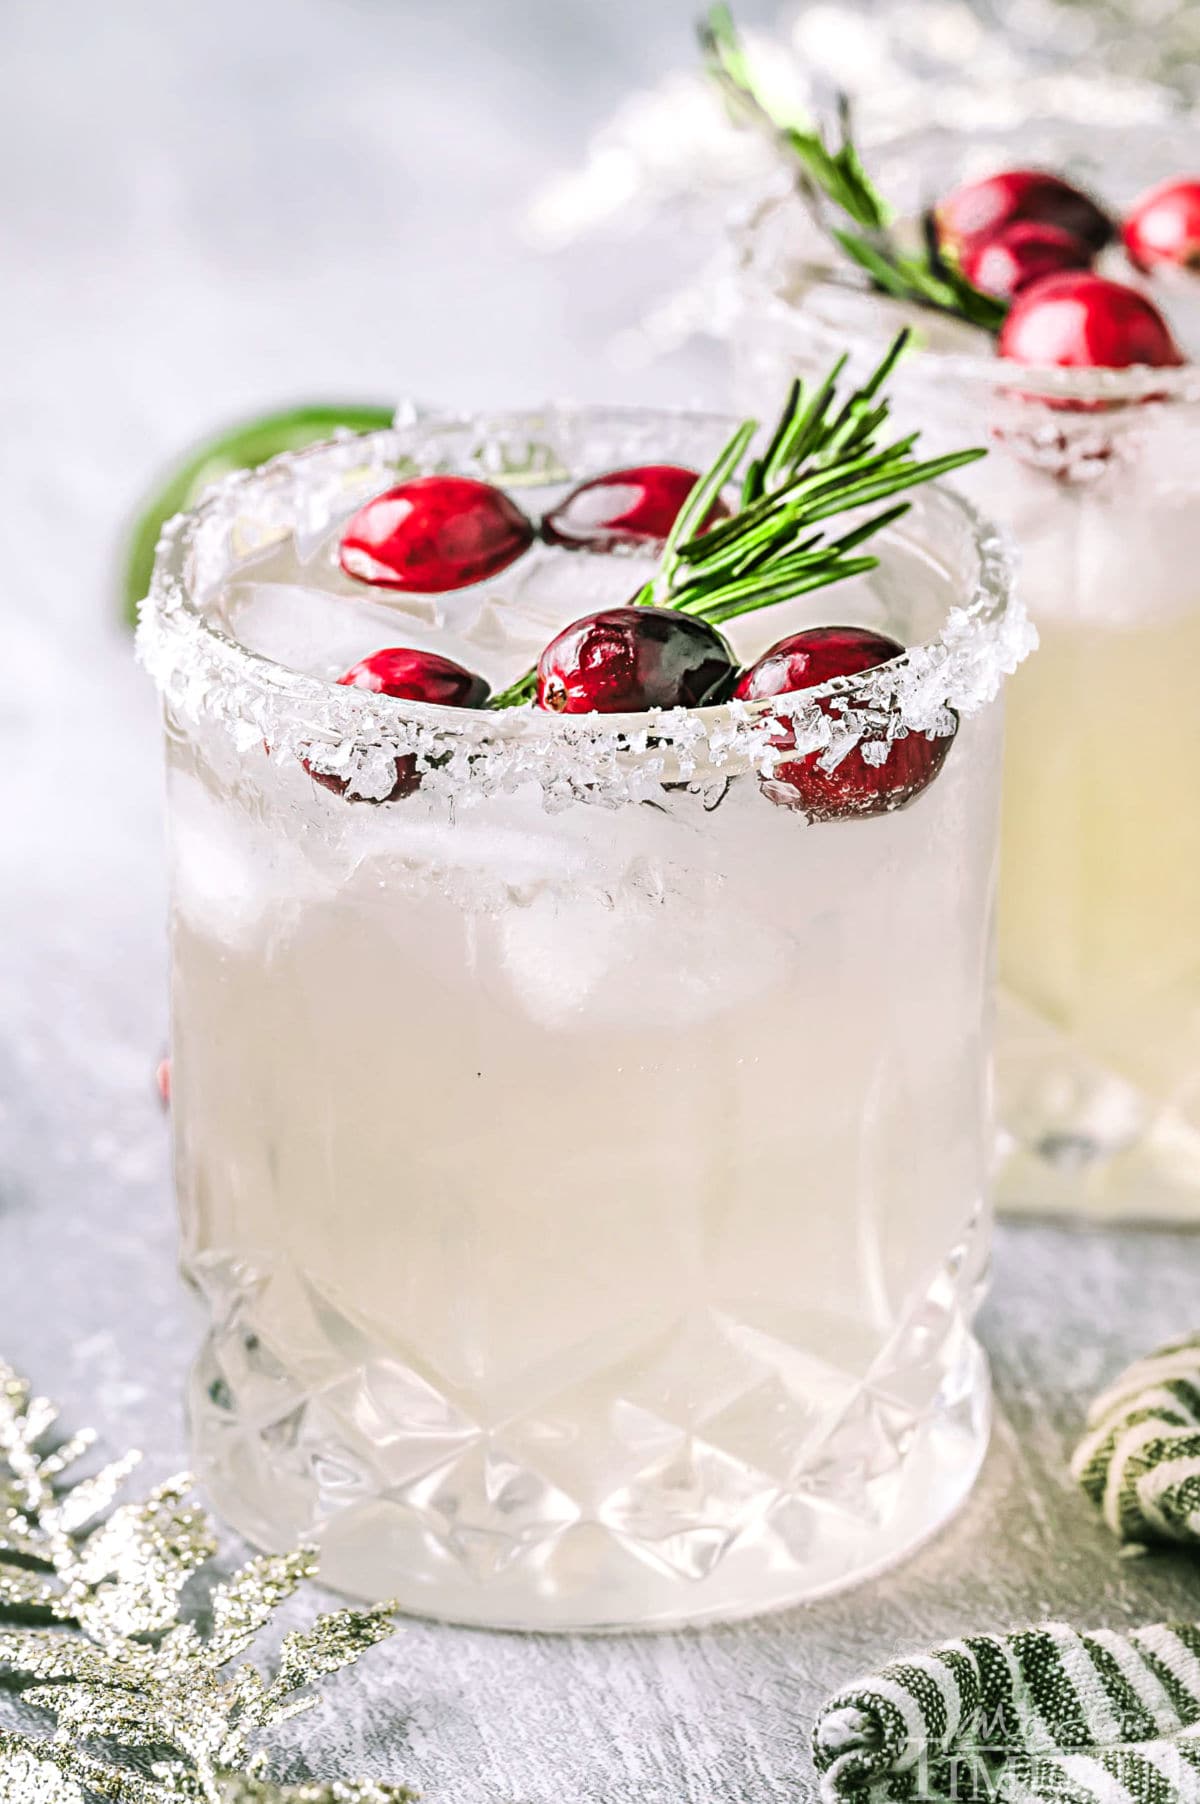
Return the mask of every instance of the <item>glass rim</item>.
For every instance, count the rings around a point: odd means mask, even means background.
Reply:
[[[402,414],[392,427],[361,435],[344,433],[223,478],[190,510],[168,521],[159,540],[150,592],[140,608],[137,653],[170,707],[185,719],[220,721],[247,746],[261,744],[306,763],[328,746],[374,757],[380,785],[399,755],[439,765],[450,754],[503,767],[505,760],[565,769],[621,765],[664,752],[721,763],[762,754],[780,714],[828,723],[821,701],[842,696],[837,717],[878,720],[881,709],[916,728],[947,707],[966,714],[987,703],[1035,640],[1014,584],[1014,557],[1008,539],[953,487],[938,482],[913,492],[914,511],[944,508],[966,534],[976,563],[969,594],[951,606],[937,636],[868,671],[765,702],[740,702],[630,714],[562,715],[530,709],[464,709],[382,696],[284,665],[247,648],[205,613],[202,599],[226,571],[204,580],[203,566],[223,547],[234,569],[239,538],[247,551],[297,525],[301,501],[320,496],[346,510],[383,485],[364,478],[455,467],[515,490],[554,479],[540,470],[521,478],[479,459],[434,456],[438,438],[468,431],[485,446],[491,434],[553,435],[555,422],[617,426],[654,417],[729,434],[737,421],[721,413],[670,407],[553,405],[468,415],[448,410]],[[909,516],[880,535],[880,543],[914,542]],[[556,471],[562,481],[590,472]]]
[[[903,369],[1005,400],[1055,400],[1085,404],[1089,410],[1140,403],[1191,404],[1200,401],[1200,362],[1187,362],[1177,366],[1136,365],[1123,368],[1075,368],[1021,364],[998,356],[994,349],[984,352],[935,350],[914,341],[905,349]],[[767,217],[796,198],[793,192],[775,194],[756,207],[737,233],[735,282],[739,290],[738,304],[794,330],[803,330],[821,353],[834,357],[846,349],[849,341],[869,346],[875,356],[888,333],[871,334],[850,317],[835,327],[780,291],[780,285],[754,264],[754,240]],[[799,259],[787,271],[791,280],[860,298],[887,302],[889,298],[856,278],[852,268]]]

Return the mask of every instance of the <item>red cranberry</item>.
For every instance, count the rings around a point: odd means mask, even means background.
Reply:
[[[171,1099],[171,1060],[169,1056],[164,1056],[158,1063],[155,1073],[155,1083],[161,1104],[165,1108],[169,1107]]]
[[[1065,273],[1044,279],[1016,298],[1001,328],[998,340],[999,355],[1026,365],[1066,367],[1115,368],[1148,365],[1157,367],[1176,366],[1185,360],[1160,312],[1144,295],[1129,287],[1089,273]]]
[[[682,506],[699,478],[696,470],[665,464],[630,467],[604,474],[582,483],[542,519],[542,535],[548,542],[574,549],[607,552],[617,548],[656,547],[665,542]],[[701,531],[728,515],[728,507],[719,498],[708,512]]]
[[[1018,221],[1055,225],[1080,240],[1093,252],[1100,250],[1112,237],[1112,222],[1089,196],[1059,177],[1041,170],[1007,170],[960,186],[940,202],[936,210],[936,222],[942,242],[962,256],[969,244],[992,236]]]
[[[1133,207],[1122,226],[1123,240],[1130,259],[1141,270],[1148,271],[1158,264],[1177,265],[1195,269],[1200,268],[1200,178],[1178,178],[1162,184],[1143,196]]]
[[[961,260],[962,272],[975,287],[1003,299],[1009,299],[1038,280],[1062,271],[1089,268],[1093,252],[1078,238],[1058,226],[1030,221],[1018,221],[989,238],[974,241],[965,247]]]
[[[379,587],[428,593],[452,590],[495,576],[524,552],[534,537],[534,526],[505,493],[485,482],[460,476],[428,475],[406,481],[373,498],[354,515],[341,538],[339,557],[342,569],[352,577]]]
[[[891,741],[885,762],[870,765],[862,754],[866,739],[847,753],[832,770],[821,768],[819,751],[779,763],[762,787],[773,802],[796,810],[815,822],[874,816],[901,808],[920,794],[938,774],[948,753],[952,735],[933,737],[912,731]],[[856,626],[812,628],[783,639],[742,675],[734,692],[738,700],[754,701],[815,687],[839,677],[856,675],[898,657],[905,647],[888,637]],[[780,733],[774,743],[784,751],[795,745],[794,728],[785,716],[775,721]],[[840,712],[834,697],[824,697],[818,704],[834,720]]]
[[[351,667],[338,680],[338,684],[406,700],[415,700],[452,707],[479,708],[487,700],[490,690],[486,681],[458,664],[435,653],[400,647],[382,649]],[[421,775],[414,755],[405,755],[395,759],[395,785],[385,800],[392,801],[415,792],[420,787]],[[317,770],[305,759],[305,767],[315,782],[339,794],[346,793],[346,779]]]
[[[351,667],[338,680],[338,684],[406,700],[414,700],[452,707],[479,708],[491,692],[487,681],[458,664],[435,653],[394,646],[380,650]]]
[[[734,655],[722,635],[704,621],[672,610],[628,605],[596,613],[569,626],[546,647],[538,664],[536,702],[541,709],[568,714],[638,712],[652,708],[697,707],[725,699],[738,671]]]

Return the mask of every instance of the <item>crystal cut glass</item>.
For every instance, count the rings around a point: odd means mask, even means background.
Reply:
[[[1016,540],[1022,588],[1043,648],[1018,674],[1009,694],[999,927],[1000,1006],[997,1059],[1003,1161],[997,1199],[1003,1208],[1200,1221],[1200,983],[1195,924],[1200,915],[1200,824],[1190,791],[1200,751],[1192,652],[1200,653],[1200,369],[1034,371],[994,357],[989,341],[969,325],[871,293],[821,262],[810,219],[795,194],[763,205],[741,241],[734,351],[739,403],[765,406],[785,375],[823,370],[831,353],[849,344],[851,370],[867,368],[904,322],[917,338],[891,384],[898,425],[919,428],[932,450],[983,444],[990,456],[959,474],[963,489]],[[1058,169],[1118,207],[1191,157],[1167,130],[1116,132],[1043,121],[1014,134],[924,132],[873,157],[882,191],[914,211],[969,176],[1016,165]],[[1181,344],[1200,352],[1200,280],[1178,271],[1152,287]],[[1102,255],[1100,273],[1138,281],[1118,250]]]
[[[516,678],[559,626],[637,589],[645,560],[536,547],[493,580],[447,596],[390,595],[341,576],[333,553],[340,521],[401,474],[448,469],[497,481],[535,518],[577,478],[655,457],[703,467],[725,440],[729,422],[702,416],[563,409],[466,421],[437,417],[285,458],[227,484],[166,534],[141,632],[142,657],[164,692],[173,904],[173,1101],[183,1265],[208,1314],[189,1399],[197,1467],[228,1522],[269,1549],[315,1538],[331,1586],[457,1622],[539,1629],[647,1627],[737,1616],[811,1597],[886,1567],[929,1535],[966,1496],[987,1442],[987,1369],[970,1329],[988,1249],[990,987],[1003,676],[1028,646],[1000,542],[955,494],[930,487],[881,542],[878,572],[730,624],[739,655],[752,656],[786,631],[836,618],[886,630],[912,649],[892,664],[804,695],[796,737],[829,721],[812,698],[837,690],[846,719],[954,730],[945,765],[908,807],[873,818],[811,824],[764,794],[778,702],[628,716],[454,710],[371,695],[330,681],[353,659],[389,643],[441,649],[500,684]],[[398,759],[419,778],[392,800]]]

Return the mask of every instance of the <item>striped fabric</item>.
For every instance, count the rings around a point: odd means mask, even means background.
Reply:
[[[1073,1457],[1072,1471],[1115,1534],[1129,1543],[1200,1542],[1200,1334],[1171,1345],[1130,1367],[1090,1408],[1087,1433]]]
[[[882,1804],[891,1800],[950,1800],[968,1804],[1200,1804],[1200,1626],[1163,1623],[1125,1633],[1101,1630],[1084,1635],[1063,1624],[1048,1624],[999,1637],[977,1636],[946,1644],[927,1655],[901,1660],[836,1694],[821,1710],[813,1730],[813,1751],[825,1804]]]

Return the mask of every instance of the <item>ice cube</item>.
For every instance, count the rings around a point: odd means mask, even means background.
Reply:
[[[291,583],[249,581],[233,583],[225,590],[221,608],[224,624],[246,648],[287,667],[315,675],[335,678],[355,662],[386,646],[407,646],[434,651],[471,666],[471,649],[439,628],[435,598],[407,597],[403,608]]]
[[[233,948],[250,948],[265,934],[274,932],[304,904],[333,893],[338,874],[332,865],[323,869],[316,846],[288,835],[276,816],[268,825],[233,798],[221,798],[211,793],[198,779],[175,770],[170,779],[170,855],[173,903],[180,917],[192,931]]]
[[[714,898],[667,890],[656,896],[632,883],[607,902],[593,894],[543,894],[528,907],[509,910],[500,921],[501,954],[506,978],[528,1015],[544,1027],[560,1031],[681,1029],[747,1006],[747,1002],[777,981],[790,953],[786,937],[759,921],[731,921]]]
[[[556,822],[537,805],[514,798],[497,798],[486,809],[466,810],[452,824],[406,811],[401,823],[382,815],[363,825],[357,879],[368,887],[388,892],[411,886],[448,897],[464,913],[493,914],[504,907],[521,906],[550,887],[578,883],[588,866],[588,848],[555,831]],[[528,825],[520,825],[522,805],[530,814]]]
[[[453,591],[431,594],[373,588],[349,578],[338,566],[336,533],[315,545],[300,546],[290,535],[249,562],[223,593],[219,613],[225,623],[248,648],[290,667],[318,675],[335,676],[357,660],[383,647],[401,645],[436,652],[480,673],[496,688],[513,681],[534,663],[548,642],[565,626],[587,614],[628,603],[657,568],[657,558],[641,553],[589,554],[536,545],[497,577]]]
[[[343,597],[352,604],[373,605],[391,613],[433,623],[441,622],[441,595],[394,589],[378,584],[368,584],[345,573],[339,562],[340,526],[313,539],[300,528],[287,532],[258,554],[242,562],[235,573],[240,581],[290,585],[327,593],[334,598]]]
[[[640,554],[591,554],[537,545],[495,580],[445,598],[445,622],[484,651],[531,664],[549,641],[566,626],[588,614],[629,603],[657,568],[657,559]]]

